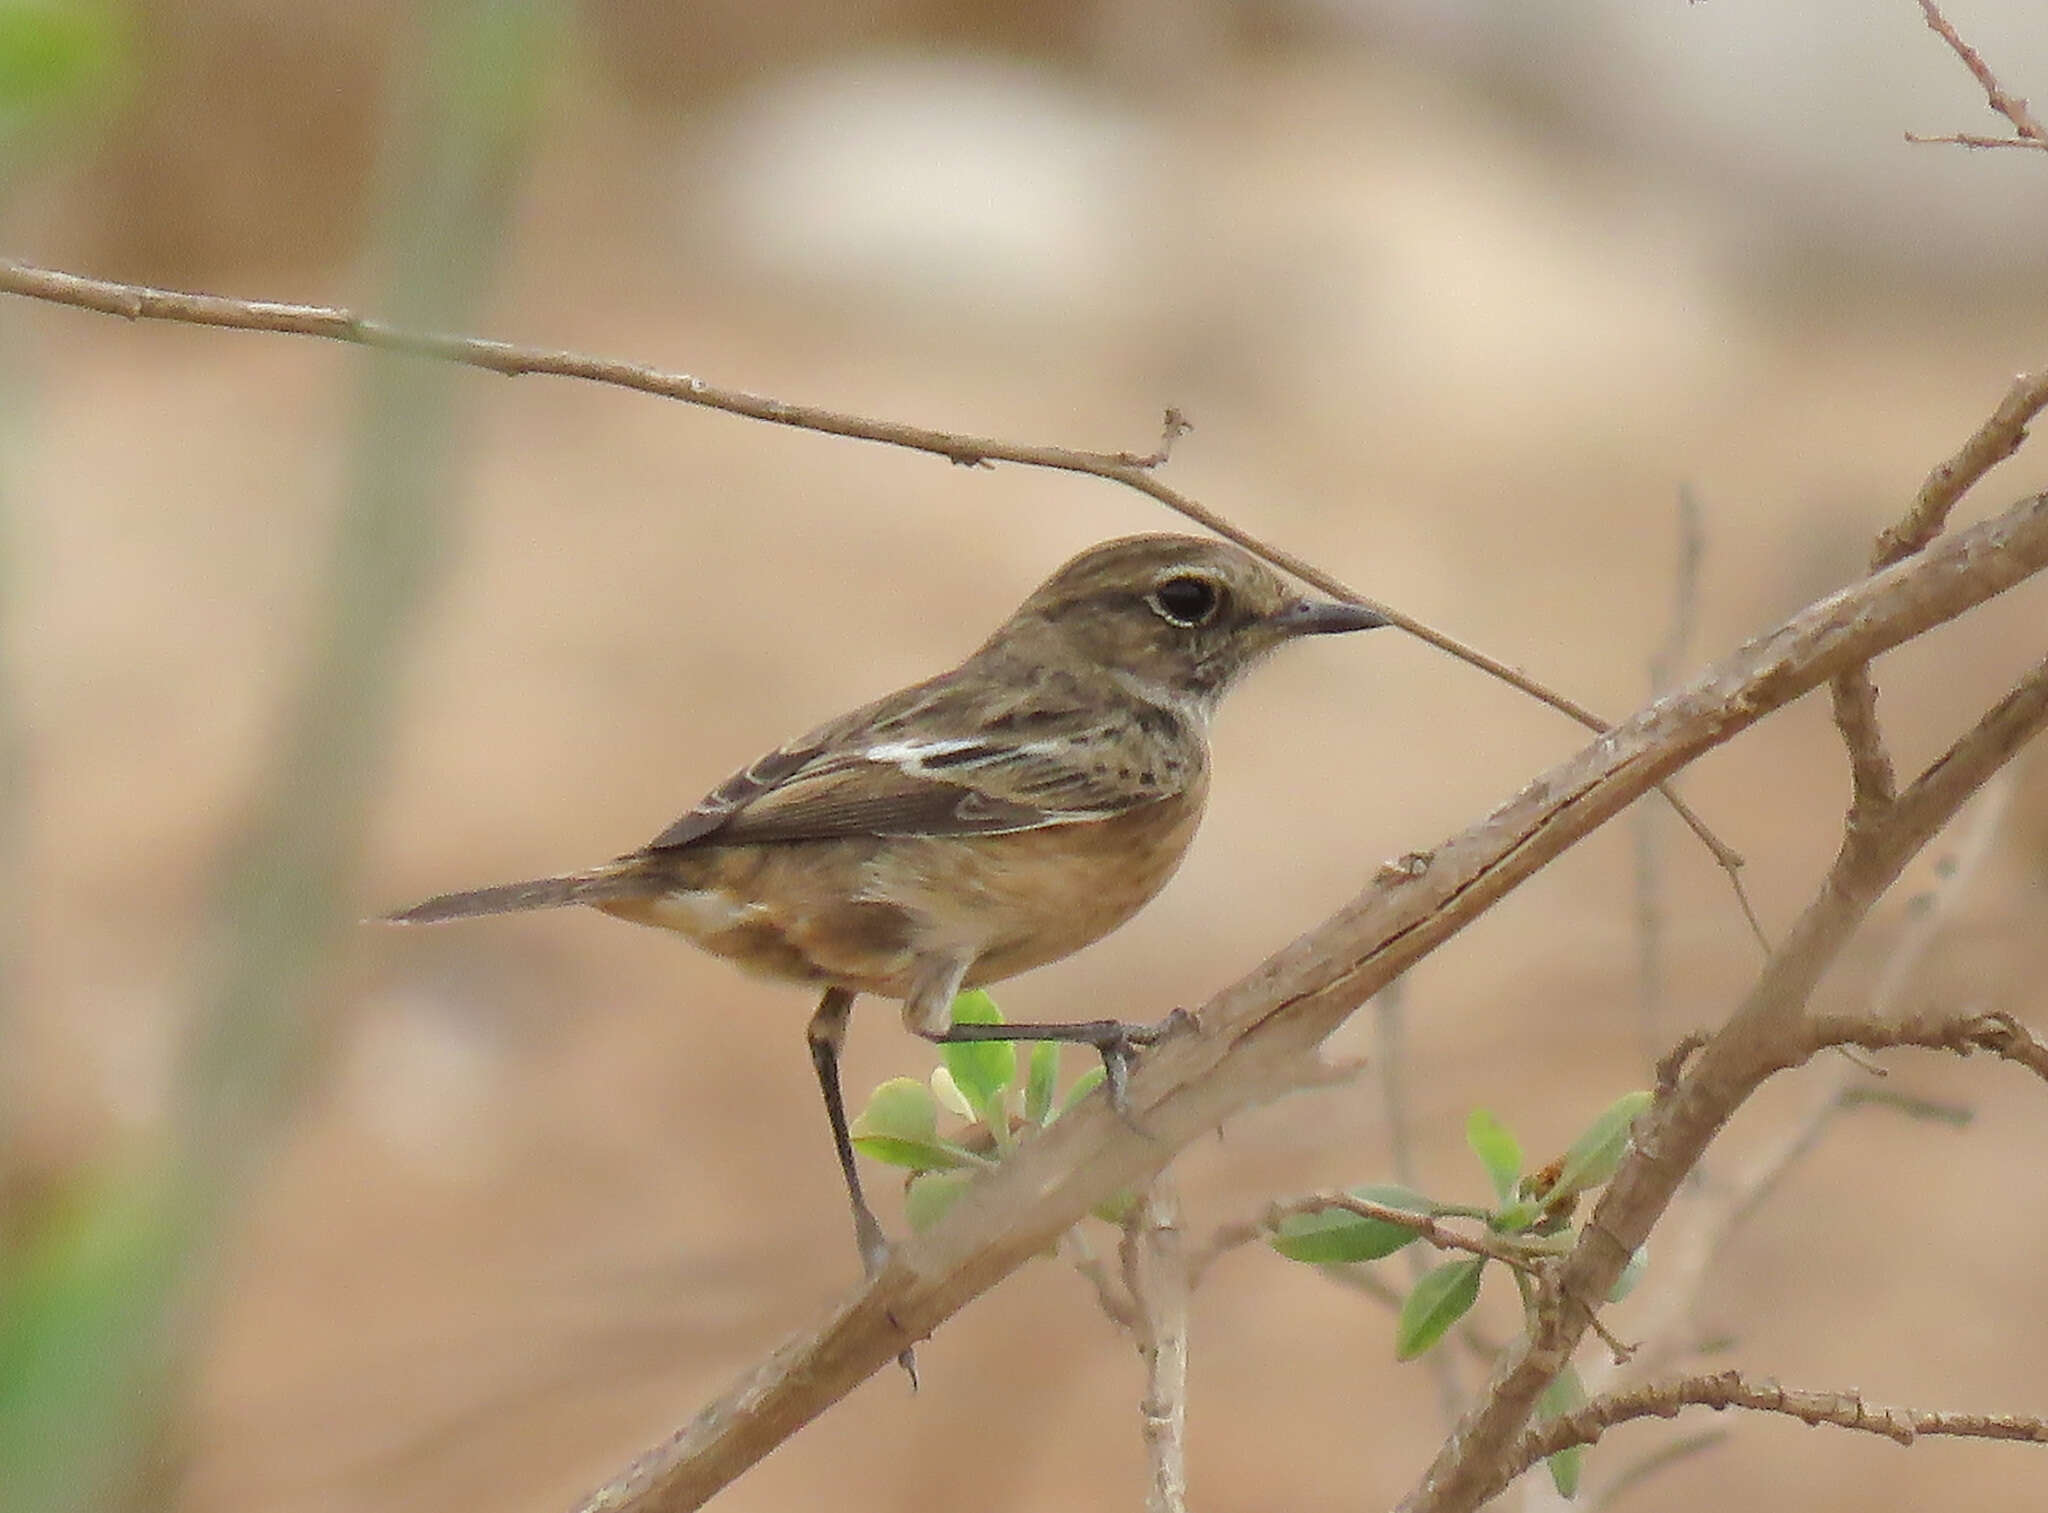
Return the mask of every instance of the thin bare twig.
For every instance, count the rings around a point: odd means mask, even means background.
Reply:
[[[1189,1342],[1188,1311],[1190,1272],[1184,1252],[1185,1239],[1180,1203],[1168,1177],[1161,1176],[1133,1210],[1124,1227],[1123,1256],[1125,1282],[1136,1306],[1138,1347],[1146,1365],[1147,1387],[1141,1406],[1143,1433],[1150,1469],[1146,1513],[1187,1513],[1185,1430]]]
[[[1532,1465],[1571,1446],[1594,1444],[1613,1426],[1645,1417],[1673,1418],[1685,1407],[1738,1408],[1790,1416],[1812,1426],[1826,1425],[1881,1435],[1905,1446],[1923,1434],[2048,1444],[2048,1420],[2023,1415],[1955,1413],[1869,1404],[1855,1391],[1830,1392],[1787,1388],[1768,1381],[1753,1382],[1734,1370],[1656,1383],[1596,1398],[1576,1410],[1548,1420],[1523,1434],[1511,1450],[1508,1474],[1494,1487],[1496,1491]]]
[[[2009,1014],[2001,1013],[1959,1016],[1917,1015],[1887,1025],[1858,1016],[1836,1015],[1814,1016],[1809,1027],[1810,1042],[1817,1048],[1848,1043],[1870,1050],[1912,1047],[1967,1055],[1980,1050],[2011,1062],[2048,1082],[2048,1043]]]
[[[1877,716],[1877,692],[1866,663],[1836,676],[1831,685],[1831,701],[1835,723],[1846,748],[1851,771],[1852,797],[1847,822],[1851,829],[1880,824],[1896,798],[1896,776]]]
[[[1273,1202],[1255,1219],[1223,1225],[1189,1259],[1190,1276],[1199,1280],[1222,1255],[1275,1234],[1288,1218],[1337,1210],[1411,1230],[1420,1240],[1440,1250],[1455,1251],[1497,1260],[1519,1271],[1534,1272],[1544,1253],[1541,1247],[1515,1243],[1483,1230],[1470,1235],[1429,1215],[1396,1208],[1342,1192],[1310,1194]]]
[[[506,376],[549,375],[607,384],[770,423],[941,456],[958,465],[1010,464],[1093,476],[1131,488],[1333,597],[1370,608],[1406,633],[1510,685],[1597,733],[1610,728],[1598,715],[1499,660],[1380,601],[1367,598],[1302,558],[1271,545],[1158,478],[1156,471],[1187,424],[1177,411],[1167,411],[1162,446],[1146,456],[1014,443],[886,421],[712,385],[694,376],[611,359],[470,337],[406,330],[341,308],[238,299],[101,280],[0,258],[0,291],[124,318],[301,335],[458,364]],[[1676,796],[1664,796],[1723,869],[1754,932],[1763,935],[1738,874],[1744,860]]]
[[[1904,135],[1905,141],[1917,145],[1955,145],[1971,149],[1991,149],[2014,148],[2048,151],[2048,143],[2037,139],[2014,137],[1994,137],[1965,133],[1927,135],[1908,131]]]
[[[1135,1332],[1139,1323],[1135,1306],[1112,1277],[1106,1265],[1088,1242],[1085,1234],[1078,1226],[1069,1229],[1061,1239],[1070,1264],[1090,1285],[1100,1309],[1113,1325],[1123,1331]]]
[[[2014,138],[1993,138],[1974,136],[1921,137],[1907,132],[1908,142],[1947,142],[1976,147],[1996,147],[2017,146],[2048,150],[2048,133],[2032,113],[2027,101],[2007,90],[1982,56],[1959,35],[1933,0],[1917,0],[1926,23],[1948,45],[1985,91],[1990,108],[2013,124]]]
[[[2048,404],[2048,367],[2040,371],[2015,377],[1995,410],[1955,453],[1932,470],[1902,519],[1879,534],[1871,559],[1873,571],[1888,567],[1923,549],[1944,530],[1949,514],[1964,495],[1993,468],[2013,455],[2027,438],[2029,424]]]

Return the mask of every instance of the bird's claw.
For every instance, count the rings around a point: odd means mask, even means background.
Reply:
[[[1151,1047],[1181,1031],[1193,1027],[1195,1018],[1184,1009],[1178,1008],[1156,1024],[1109,1023],[1095,1044],[1103,1063],[1104,1083],[1111,1108],[1127,1126],[1141,1134],[1146,1133],[1132,1115],[1128,1094],[1130,1070],[1140,1049]]]
[[[872,1285],[886,1267],[893,1253],[893,1247],[871,1212],[863,1205],[855,1210],[856,1237],[863,1264],[864,1280]],[[918,1390],[919,1378],[913,1347],[907,1347],[898,1354],[897,1361],[906,1374],[913,1392]]]

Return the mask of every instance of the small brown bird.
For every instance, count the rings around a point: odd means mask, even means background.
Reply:
[[[1207,726],[1224,691],[1268,652],[1301,635],[1362,630],[1385,622],[1359,605],[1303,600],[1251,555],[1223,542],[1149,534],[1099,544],[1061,567],[961,666],[847,713],[766,755],[722,784],[645,847],[588,871],[436,897],[388,918],[407,925],[575,904],[673,931],[758,973],[825,987],[807,1032],[866,1268],[879,1270],[888,1246],[860,1188],[837,1069],[851,1007],[860,992],[902,1000],[905,1027],[930,1041],[1059,1040],[1089,1044],[1103,1056],[1112,1099],[1120,1101],[1132,1050],[1158,1039],[1163,1027],[1107,1022],[953,1026],[949,1010],[957,993],[1067,956],[1117,928],[1159,891],[1179,865],[1201,818],[1208,782]]]

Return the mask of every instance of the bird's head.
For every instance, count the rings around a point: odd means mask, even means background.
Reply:
[[[1384,618],[1360,606],[1301,597],[1265,564],[1230,543],[1182,535],[1158,534],[1114,539],[1081,553],[1051,575],[992,638],[985,651],[1013,642],[1030,642],[1034,654],[1105,671],[1130,693],[1148,701],[1207,715],[1239,676],[1281,644],[1305,635],[1354,631],[1384,625]]]

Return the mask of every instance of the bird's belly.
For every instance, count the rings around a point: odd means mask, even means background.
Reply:
[[[698,946],[755,973],[788,981],[838,984],[858,991],[900,996],[916,958],[917,922],[898,906],[863,899],[862,890],[876,842],[869,840],[687,849],[661,859],[660,872],[646,878],[646,892],[602,901],[597,906],[613,916],[683,934]]]
[[[685,849],[663,860],[661,875],[646,877],[647,892],[604,900],[596,906],[619,918],[668,929],[748,970],[784,980],[831,984],[887,997],[905,998],[925,960],[948,957],[970,960],[966,985],[992,983],[1071,954],[1117,928],[1164,887],[1182,859],[1199,820],[1200,803],[1191,797],[1166,800],[1105,820],[991,835],[886,838]]]
[[[1107,820],[982,837],[954,852],[944,841],[929,841],[930,859],[911,857],[941,951],[955,949],[974,958],[964,981],[969,987],[999,981],[1074,953],[1118,928],[1160,891],[1182,861],[1199,819],[1199,803],[1168,800]]]

